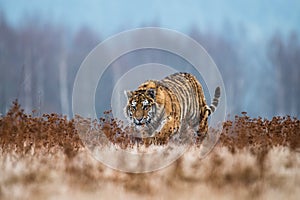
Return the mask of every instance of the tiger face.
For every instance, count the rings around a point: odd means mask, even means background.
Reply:
[[[155,93],[154,89],[149,89],[145,90],[127,91],[126,94],[128,99],[128,103],[125,109],[125,114],[130,120],[132,122],[137,126],[144,126],[149,124],[154,117],[156,113]]]

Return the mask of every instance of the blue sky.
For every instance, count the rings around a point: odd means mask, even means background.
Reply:
[[[232,0],[187,0],[183,1],[159,0],[144,1],[138,0],[114,1],[92,0],[87,1],[79,0],[65,1],[59,0],[0,0],[0,8],[10,22],[16,26],[22,23],[24,16],[37,17],[44,21],[50,21],[54,23],[65,25],[72,30],[75,30],[82,26],[87,26],[99,32],[102,36],[106,37],[125,29],[140,27],[143,25],[152,25],[155,23],[163,27],[173,29],[184,32],[188,32],[189,28],[196,25],[199,29],[204,30],[211,29],[217,31],[227,28],[226,23],[230,23],[233,28],[238,30],[242,27],[250,32],[249,37],[260,39],[270,35],[272,32],[280,30],[283,34],[292,30],[300,31],[300,1],[296,0],[254,0],[250,1]]]

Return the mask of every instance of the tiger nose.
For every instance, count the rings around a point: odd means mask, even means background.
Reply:
[[[141,121],[143,118],[143,116],[138,116],[135,118],[139,121]]]
[[[136,112],[136,118],[139,122],[140,121],[143,119],[143,112],[139,111],[140,112]]]

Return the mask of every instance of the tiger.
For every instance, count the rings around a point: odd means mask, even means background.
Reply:
[[[149,80],[143,83],[134,91],[125,91],[125,95],[127,96],[127,104],[125,108],[125,115],[129,121],[137,130],[141,131],[144,138],[163,138],[168,140],[170,137],[187,127],[191,127],[196,136],[205,136],[208,131],[208,118],[217,108],[221,94],[220,87],[216,87],[213,100],[210,106],[207,105],[203,90],[201,85],[194,75],[184,72],[178,72],[164,78],[161,80]]]

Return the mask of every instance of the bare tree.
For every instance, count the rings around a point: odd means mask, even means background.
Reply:
[[[239,55],[233,44],[225,38],[215,34],[209,31],[207,32],[200,32],[198,29],[194,28],[190,31],[191,38],[192,37],[202,45],[208,52],[216,63],[223,77],[224,83],[225,84],[229,111],[230,114],[240,113],[242,109],[243,97],[243,80],[242,71],[240,65]]]
[[[17,35],[14,29],[7,23],[6,19],[0,10],[0,96],[0,112],[5,113],[10,105],[11,101],[13,100],[12,96],[16,97],[16,92],[15,88],[17,87],[18,81],[20,75],[19,71],[14,68],[13,66],[17,65],[18,55],[18,49],[16,45],[17,43]],[[20,64],[17,68],[21,68]]]
[[[60,94],[60,99],[61,109],[62,113],[69,115],[69,109],[68,86],[67,82],[68,76],[67,78],[68,71],[67,73],[68,68],[67,63],[67,57],[66,50],[63,50],[61,54],[61,58],[59,60],[59,76]]]
[[[68,87],[68,101],[71,102],[71,95],[76,75],[77,72],[81,64],[85,58],[94,47],[100,42],[100,38],[94,31],[87,27],[83,27],[76,31],[70,42],[70,46],[68,46],[68,56],[67,60],[68,70],[68,77],[67,81]],[[70,104],[69,106],[69,110],[71,110]]]
[[[273,66],[276,73],[276,78],[277,82],[274,83],[277,89],[276,92],[276,98],[274,98],[279,114],[291,114],[296,116],[300,116],[300,87],[299,89],[300,81],[300,57],[299,59],[300,51],[300,45],[299,41],[298,36],[296,32],[292,32],[287,38],[283,38],[280,34],[275,34],[271,39],[268,46],[267,53]]]

